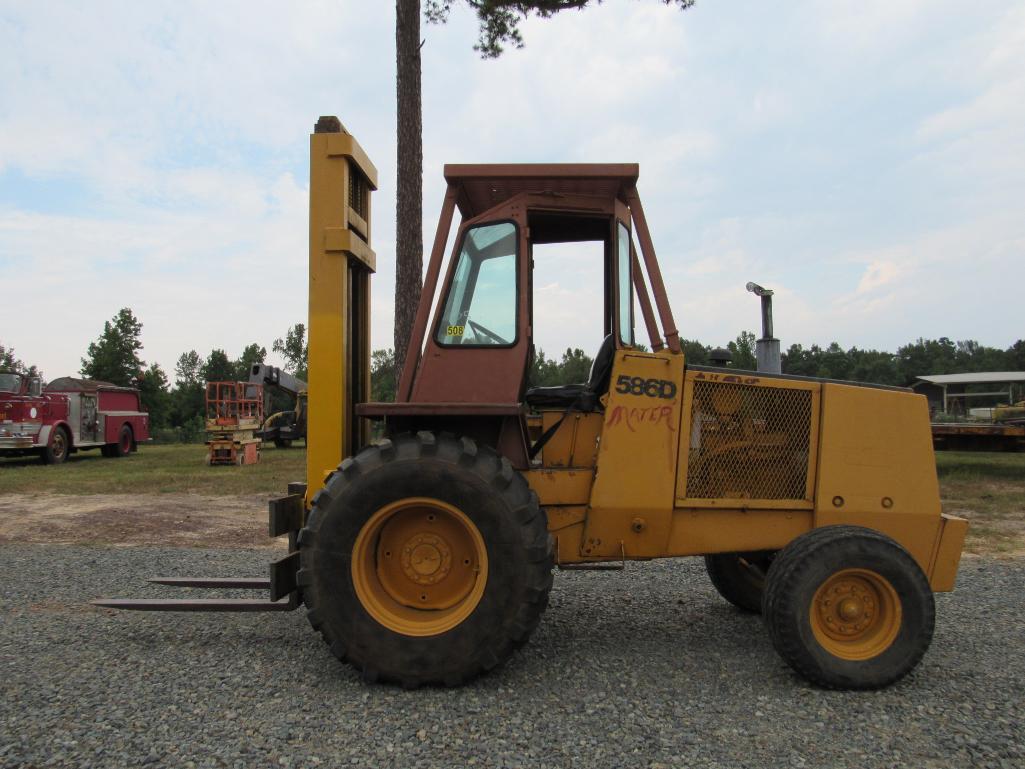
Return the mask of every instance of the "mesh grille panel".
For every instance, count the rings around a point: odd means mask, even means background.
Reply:
[[[697,381],[694,388],[686,496],[692,498],[790,499],[799,500],[808,497],[807,490],[812,394],[810,390],[751,386],[734,383]]]

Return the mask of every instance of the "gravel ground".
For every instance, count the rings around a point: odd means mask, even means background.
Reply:
[[[336,662],[299,612],[263,615],[150,615],[97,611],[83,604],[99,595],[175,595],[173,588],[149,588],[136,578],[161,573],[204,575],[265,574],[266,551],[32,546],[0,546],[0,766],[138,767],[143,766],[592,767],[1022,767],[1025,763],[1025,623],[1019,606],[1025,590],[1025,562],[971,559],[964,562],[957,592],[938,596],[938,625],[933,647],[913,676],[881,693],[841,693],[816,690],[793,676],[772,650],[758,619],[733,610],[713,593],[697,560],[630,565],[624,574],[564,573],[558,575],[550,609],[531,642],[505,666],[463,689],[410,691],[362,684],[349,668]]]

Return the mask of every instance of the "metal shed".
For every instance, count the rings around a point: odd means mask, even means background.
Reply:
[[[940,374],[921,376],[917,382],[912,386],[915,391],[926,395],[930,402],[931,410],[942,409],[942,413],[949,414],[952,403],[961,403],[961,413],[968,414],[968,400],[973,398],[994,397],[1006,398],[1009,404],[1016,402],[1015,393],[1021,399],[1025,393],[1025,372],[1015,371],[983,372],[952,374]],[[988,385],[985,391],[967,391],[970,385]]]

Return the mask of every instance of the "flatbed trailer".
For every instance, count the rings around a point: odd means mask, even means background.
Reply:
[[[1017,423],[971,422],[946,422],[931,424],[934,448],[938,450],[1016,451],[1025,450],[1025,424]]]

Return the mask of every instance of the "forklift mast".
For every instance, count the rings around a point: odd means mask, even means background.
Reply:
[[[355,405],[368,399],[370,388],[370,276],[376,269],[376,256],[371,247],[371,192],[377,189],[377,170],[358,143],[335,116],[320,117],[310,138],[309,314],[308,325],[309,373],[306,506],[323,486],[326,478],[347,457],[355,455],[368,441],[367,421],[356,416]]]

